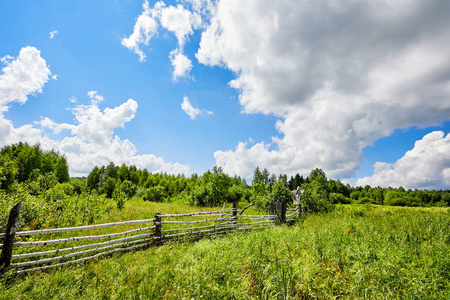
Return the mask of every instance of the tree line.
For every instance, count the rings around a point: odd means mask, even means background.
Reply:
[[[114,199],[120,209],[128,198],[137,197],[146,201],[163,202],[177,202],[197,206],[220,206],[225,202],[229,203],[234,202],[254,203],[261,209],[266,208],[270,202],[281,199],[289,203],[293,200],[291,190],[302,189],[302,205],[305,212],[328,212],[333,210],[335,204],[363,204],[367,203],[383,205],[412,206],[450,206],[450,190],[407,190],[403,188],[353,187],[338,180],[328,179],[324,171],[319,168],[313,169],[307,177],[297,174],[288,178],[285,174],[272,174],[266,169],[255,168],[251,184],[238,176],[229,176],[218,165],[200,175],[193,173],[188,177],[183,174],[152,173],[145,169],[140,169],[133,165],[116,165],[112,162],[105,166],[95,166],[86,178],[70,178],[66,157],[55,151],[44,151],[37,145],[31,146],[25,143],[19,143],[3,147],[0,152],[0,189],[6,192],[12,192],[21,187],[31,195],[49,194],[48,190],[60,190],[60,193],[102,195],[107,199]]]

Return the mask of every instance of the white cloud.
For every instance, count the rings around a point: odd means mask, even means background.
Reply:
[[[53,39],[54,38],[57,33],[58,35],[58,30],[53,30],[55,31],[51,31],[50,34],[50,39]]]
[[[196,118],[201,112],[199,109],[193,107],[189,100],[187,96],[184,96],[183,101],[181,105],[182,110],[185,111],[192,120],[195,120]]]
[[[93,104],[97,104],[103,101],[104,99],[104,97],[100,95],[99,96],[97,91],[90,91],[86,94],[90,97],[92,105]]]
[[[177,49],[171,52],[169,58],[170,56],[171,63],[174,68],[173,75],[173,80],[176,81],[181,77],[189,77],[189,74],[192,68],[192,62],[183,54]]]
[[[140,48],[142,44],[148,46],[150,39],[157,33],[158,27],[158,20],[162,27],[175,34],[178,42],[178,47],[174,50],[170,52],[169,56],[173,69],[173,80],[175,81],[180,77],[189,77],[189,73],[192,68],[192,62],[183,53],[183,49],[188,36],[193,34],[195,30],[201,28],[202,24],[202,17],[196,12],[192,12],[186,9],[182,5],[172,6],[166,6],[164,2],[160,1],[155,4],[154,8],[150,8],[148,1],[145,1],[143,7],[144,10],[135,23],[133,34],[128,38],[122,39],[122,44],[129,49],[133,49],[140,57],[141,62],[145,61],[146,55]],[[202,4],[201,1],[192,5],[200,9]],[[209,5],[206,1],[203,5]]]
[[[450,76],[448,72],[450,65],[450,44],[445,42],[450,39],[450,20],[444,11],[450,10],[450,3],[437,0],[425,3],[419,0],[374,2],[346,1],[321,1],[303,2],[299,1],[239,0],[218,0],[208,27],[203,33],[196,59],[205,65],[226,67],[237,75],[229,85],[240,92],[239,100],[245,113],[276,114],[280,119],[275,125],[282,138],[273,138],[272,145],[258,143],[250,147],[241,142],[234,151],[216,151],[215,159],[228,173],[247,174],[257,165],[268,168],[271,172],[292,174],[298,172],[306,174],[313,168],[321,166],[331,177],[346,178],[352,177],[363,159],[362,150],[379,138],[390,135],[394,129],[414,126],[425,127],[439,124],[450,117]]]
[[[165,4],[161,2],[157,2],[154,9],[150,9],[149,4],[147,0],[145,0],[143,6],[143,10],[142,14],[138,17],[134,26],[133,33],[127,38],[123,38],[121,41],[122,45],[133,51],[140,56],[140,62],[144,62],[146,58],[146,54],[140,49],[141,44],[148,46],[151,38],[157,33],[158,25],[157,21],[155,19],[155,15],[158,11],[161,6]]]
[[[414,147],[411,151],[406,152],[404,156],[392,164],[377,162],[374,166],[375,171],[373,176],[361,178],[355,184],[361,186],[366,185],[388,187],[400,187],[426,189],[444,189],[450,187],[450,135],[445,136],[444,132],[440,131],[435,131],[426,135],[420,140],[416,142]]]
[[[35,128],[31,125],[24,125],[20,127],[15,128],[12,122],[4,117],[4,115],[0,114],[0,147],[20,142],[20,141],[25,142],[32,144],[40,143],[42,147],[47,149],[51,149],[55,147],[55,143],[47,137],[43,135],[43,131],[41,129]]]
[[[201,28],[202,23],[202,19],[197,13],[193,13],[186,9],[181,5],[176,6],[178,7],[170,6],[161,10],[161,16],[160,21],[162,26],[176,35],[180,49],[184,46],[187,36],[193,34],[195,29]]]
[[[17,102],[24,104],[28,99],[28,95],[33,95],[38,93],[42,93],[43,86],[48,82],[51,72],[45,61],[40,55],[40,51],[33,47],[28,46],[21,49],[19,55],[16,59],[9,55],[2,58],[0,61],[6,65],[2,69],[0,76],[0,113],[8,110],[7,105],[12,102]]]
[[[204,113],[208,115],[214,115],[214,113],[205,109],[201,110],[197,108],[194,108],[190,102],[187,96],[184,96],[183,101],[181,104],[181,107],[183,111],[185,111],[192,120],[195,120],[198,115]]]
[[[91,91],[87,93],[91,100],[90,105],[79,105],[76,107],[71,109],[78,124],[74,125],[64,123],[60,124],[54,122],[47,118],[45,118],[39,122],[38,122],[42,127],[52,129],[56,135],[63,130],[70,130],[73,136],[77,136],[80,140],[95,144],[101,147],[107,146],[113,138],[114,129],[121,127],[123,128],[125,124],[133,119],[137,110],[138,105],[136,101],[131,99],[119,106],[114,108],[105,108],[102,112],[98,105],[98,104],[105,99],[95,91]]]
[[[70,130],[71,136],[65,137],[61,141],[56,143],[58,148],[67,156],[70,171],[72,176],[81,176],[85,175],[96,165],[106,165],[111,161],[117,164],[133,164],[140,168],[146,168],[151,172],[183,173],[187,174],[191,171],[189,167],[176,163],[169,163],[164,161],[164,159],[150,154],[142,155],[136,155],[137,150],[131,141],[127,139],[123,140],[118,136],[113,134],[116,128],[122,127],[134,118],[138,105],[136,101],[131,99],[117,107],[100,110],[98,104],[105,99],[95,91],[92,91],[87,94],[92,99],[90,105],[80,105],[72,109],[77,124],[58,124],[45,117],[39,124],[43,127],[51,129],[57,134],[64,130]]]

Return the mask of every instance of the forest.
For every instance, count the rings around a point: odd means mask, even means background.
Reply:
[[[70,178],[66,157],[57,151],[45,151],[38,145],[29,145],[25,142],[3,147],[0,152],[0,192],[1,224],[5,224],[9,208],[20,199],[24,202],[22,227],[37,228],[52,226],[66,226],[91,222],[114,205],[121,209],[127,200],[135,198],[145,201],[186,204],[191,206],[204,207],[220,206],[224,203],[238,202],[244,205],[254,203],[258,209],[264,210],[270,202],[281,199],[292,204],[291,192],[298,187],[302,190],[302,208],[307,213],[324,213],[333,211],[335,204],[369,204],[396,206],[450,206],[450,190],[407,190],[403,188],[353,187],[338,180],[328,179],[324,171],[319,168],[314,169],[307,177],[297,174],[293,176],[270,174],[267,169],[256,168],[251,184],[238,176],[232,177],[224,173],[221,167],[215,166],[201,175],[195,174],[188,176],[183,174],[173,175],[165,173],[151,173],[145,169],[139,169],[133,165],[128,166],[124,164],[117,166],[112,162],[106,166],[95,166],[86,178]]]

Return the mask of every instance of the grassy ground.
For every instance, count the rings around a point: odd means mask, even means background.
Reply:
[[[173,243],[129,253],[116,255],[89,263],[47,272],[37,272],[24,277],[6,276],[0,280],[0,299],[178,299],[400,299],[450,299],[450,210],[446,208],[404,208],[363,205],[338,206],[335,213],[321,216],[317,215],[309,216],[301,220],[293,227],[282,226],[262,231],[231,234],[223,237],[192,242]],[[116,215],[118,219],[133,219],[146,218],[158,211],[168,212],[169,207],[164,204],[129,202],[124,210]],[[173,212],[182,212],[192,209],[173,204]],[[115,220],[113,214],[105,221]]]

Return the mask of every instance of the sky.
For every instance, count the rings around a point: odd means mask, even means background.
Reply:
[[[450,189],[450,2],[445,0],[313,1],[267,0],[81,1],[0,1],[0,147],[21,141],[58,151],[66,156],[71,176],[86,176],[94,166],[132,164],[152,172],[200,174],[218,164],[229,176],[238,175],[250,181],[257,166],[274,174],[308,175],[312,169],[322,168],[329,177],[354,185],[430,189]]]

